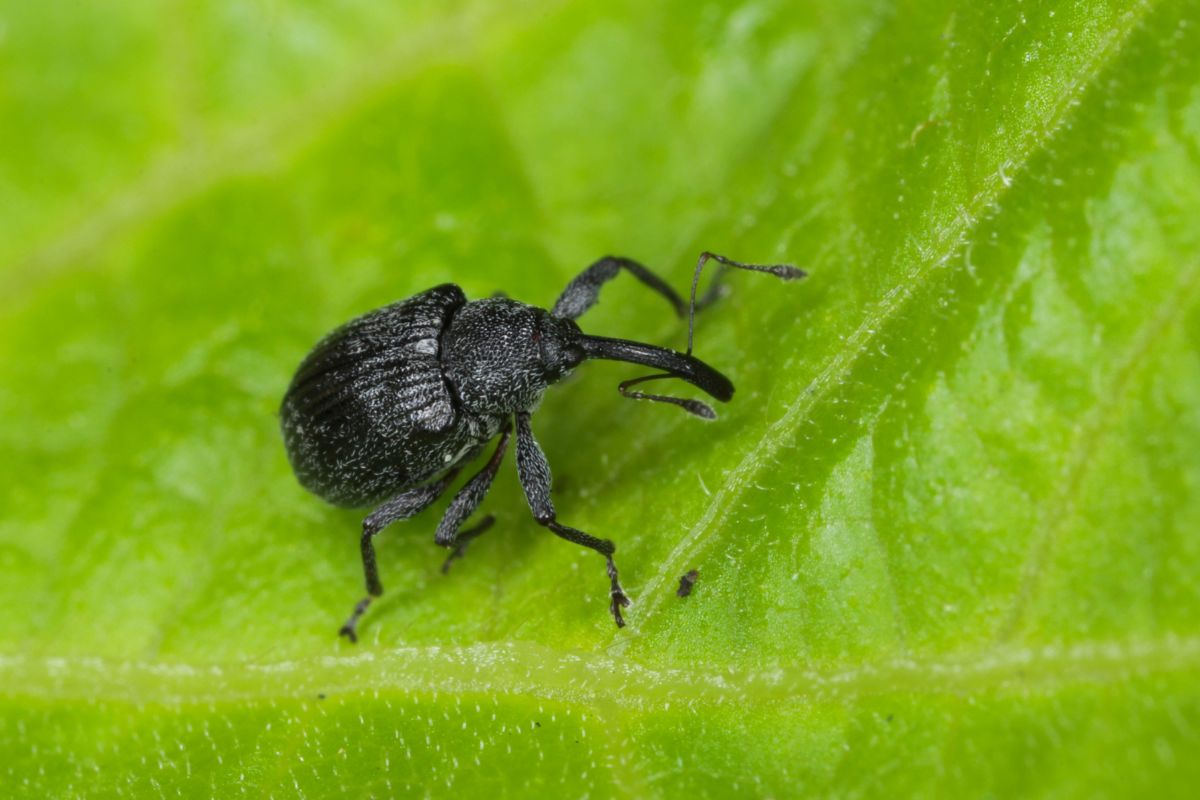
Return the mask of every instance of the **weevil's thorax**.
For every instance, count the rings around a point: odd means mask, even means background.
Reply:
[[[441,348],[444,372],[464,411],[469,414],[504,415],[536,408],[546,387],[567,375],[583,358],[583,350],[574,342],[580,331],[573,321],[556,319],[544,310],[505,298],[491,298],[468,303],[456,313],[443,334]]]

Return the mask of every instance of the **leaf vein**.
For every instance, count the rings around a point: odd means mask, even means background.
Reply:
[[[1094,452],[1119,411],[1127,402],[1136,374],[1151,363],[1156,344],[1200,298],[1200,266],[1183,271],[1173,291],[1168,293],[1158,312],[1144,325],[1125,355],[1118,363],[1109,385],[1099,394],[1100,400],[1078,426],[1075,440],[1062,469],[1061,490],[1051,497],[1039,519],[1043,522],[1032,538],[1017,593],[1000,629],[999,642],[1008,641],[1015,636],[1033,598],[1047,562],[1051,557],[1061,533],[1076,514],[1078,496],[1093,463]]]
[[[531,643],[489,643],[458,648],[410,647],[346,657],[319,657],[280,662],[197,665],[175,663],[16,655],[0,656],[0,701],[39,698],[201,704],[313,697],[319,692],[331,697],[371,693],[468,694],[526,696],[560,703],[650,710],[679,705],[808,705],[814,702],[839,702],[865,696],[978,694],[1010,689],[1051,689],[1065,685],[1118,683],[1149,675],[1200,674],[1200,638],[1169,635],[1159,640],[1099,641],[1032,647],[1008,646],[983,652],[918,658],[899,657],[861,666],[814,669],[788,663],[746,670],[700,665],[655,670],[618,657],[564,652]]]

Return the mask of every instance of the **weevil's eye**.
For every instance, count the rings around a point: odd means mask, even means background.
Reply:
[[[578,343],[579,327],[572,321],[547,317],[541,321],[539,346],[541,358],[548,380],[557,380],[563,377],[583,361],[586,355]]]

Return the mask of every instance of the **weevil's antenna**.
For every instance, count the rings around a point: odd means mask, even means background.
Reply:
[[[806,277],[807,273],[799,268],[789,265],[758,265],[739,262],[711,252],[705,251],[700,255],[694,272],[691,288],[688,324],[688,345],[686,353],[690,355],[693,351],[694,339],[694,320],[697,307],[697,290],[703,268],[710,259],[728,267],[771,274],[785,281],[797,280]],[[717,279],[700,302],[701,309],[716,299],[719,293],[720,285]]]
[[[654,380],[677,377],[669,373],[657,373],[623,381],[618,386],[618,390],[625,398],[667,403],[679,406],[689,413],[705,419],[711,420],[716,418],[716,414],[712,407],[702,401],[671,396],[646,393],[638,391],[630,391],[630,387]]]
[[[806,272],[791,265],[758,265],[741,263],[707,251],[700,255],[693,277],[688,318],[688,346],[685,354],[646,345],[618,340],[609,340],[585,336],[583,346],[588,356],[628,361],[658,367],[667,371],[623,381],[617,388],[626,398],[674,404],[694,415],[707,419],[716,419],[716,412],[707,404],[697,400],[633,391],[630,387],[655,380],[678,378],[688,381],[722,402],[728,401],[733,395],[733,385],[725,376],[693,356],[695,311],[712,303],[720,294],[719,275],[705,294],[697,302],[697,290],[703,268],[710,259],[728,267],[767,273],[788,281],[806,277]],[[620,342],[621,347],[613,347],[613,342]],[[635,352],[628,347],[632,345],[639,349]]]

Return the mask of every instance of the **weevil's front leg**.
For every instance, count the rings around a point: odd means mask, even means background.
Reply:
[[[613,542],[595,537],[582,531],[563,525],[557,521],[555,509],[551,500],[551,472],[544,454],[532,434],[529,413],[517,413],[517,460],[519,477],[535,520],[566,540],[594,550],[606,558],[608,575],[610,582],[610,612],[619,628],[625,625],[620,609],[629,606],[631,602],[620,585],[617,568],[612,558],[616,548]]]
[[[560,318],[576,319],[597,303],[601,287],[613,278],[624,268],[641,282],[668,300],[678,316],[682,318],[687,312],[687,303],[664,280],[636,261],[621,257],[607,256],[595,262],[570,282],[559,297],[552,311],[553,315]]]
[[[435,536],[436,544],[453,549],[443,565],[442,571],[447,572],[452,562],[462,556],[469,542],[488,530],[494,521],[492,516],[485,517],[480,523],[465,531],[459,531],[462,525],[478,507],[488,492],[506,452],[511,432],[511,425],[507,425],[502,434],[500,440],[488,463],[461,488],[452,501],[438,527]]]
[[[376,535],[391,523],[411,517],[423,510],[437,500],[457,474],[457,469],[451,471],[441,479],[408,490],[386,501],[368,515],[364,520],[362,528],[361,549],[367,595],[357,603],[351,615],[339,631],[339,635],[345,636],[352,642],[357,642],[357,623],[374,599],[382,595],[383,589],[379,577],[373,540]]]

